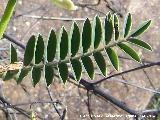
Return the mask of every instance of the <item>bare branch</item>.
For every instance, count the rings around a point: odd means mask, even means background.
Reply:
[[[139,70],[146,68],[152,67],[155,66],[159,66],[160,65],[160,61],[158,61],[156,62],[144,65],[131,69],[125,71],[115,74],[112,75],[103,79],[101,79],[91,84],[98,84],[108,79],[119,76],[125,74]]]

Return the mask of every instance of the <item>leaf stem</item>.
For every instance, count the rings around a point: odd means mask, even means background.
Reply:
[[[31,64],[30,66],[25,66],[17,68],[17,69],[11,70],[9,71],[21,70],[19,69],[28,70],[30,71],[32,67],[41,68],[45,67],[43,66],[45,65],[49,66],[56,67],[60,64],[63,63],[70,63],[71,60],[80,59],[83,57],[87,56],[91,56],[93,54],[97,52],[100,52],[107,48],[113,47],[120,43],[127,41],[125,39],[121,39],[123,40],[115,41],[114,43],[106,45],[101,48],[96,49],[86,53],[73,57],[70,57],[66,59],[58,61],[49,62],[45,64],[34,64],[36,65]],[[0,74],[1,75],[5,72],[7,71],[4,71],[1,73]]]

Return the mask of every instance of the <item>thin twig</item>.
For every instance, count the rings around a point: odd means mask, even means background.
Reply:
[[[61,17],[50,17],[44,16],[30,15],[26,15],[22,16],[25,17],[35,19],[49,20],[54,20],[67,21],[84,21],[87,19],[85,18],[75,18]],[[93,20],[93,18],[88,18],[91,20]],[[103,19],[106,17],[101,17]]]
[[[153,89],[148,88],[140,86],[136,85],[138,84],[133,84],[123,80],[116,78],[111,78],[106,81],[111,81],[116,82],[123,83],[130,86],[138,88],[142,90],[143,90],[156,94],[160,94],[160,92]]]
[[[95,119],[91,116],[94,115],[91,108],[91,96],[90,91],[87,90],[87,105],[90,119],[93,120]]]
[[[156,114],[160,113],[160,108],[156,109],[151,109],[142,111],[142,115],[152,114]]]
[[[28,118],[30,118],[30,115],[27,113],[22,109],[12,105],[2,97],[0,95],[0,100],[4,103],[8,105],[6,106],[10,106],[9,107],[14,109],[22,114]]]
[[[33,104],[31,105],[36,104],[41,104],[48,103],[52,104],[50,103],[54,103],[58,104],[60,102],[58,101],[36,101],[34,102],[22,103],[11,105],[14,106],[24,106],[29,105]]]
[[[63,120],[60,112],[56,106],[55,103],[52,103],[53,106],[59,116],[61,120]],[[53,98],[51,92],[48,87],[46,87],[50,100],[53,101]]]
[[[97,81],[92,83],[93,84],[98,84],[108,79],[119,76],[125,74],[135,71],[140,70],[146,68],[152,67],[155,66],[159,66],[160,65],[160,61],[156,62],[144,65],[131,69],[125,71],[115,74],[112,75],[103,79],[101,79]]]
[[[23,49],[25,49],[25,45],[23,44],[22,43],[22,42],[13,37],[12,37],[6,33],[4,33],[3,36],[5,38],[11,42],[15,43],[16,45]]]
[[[43,9],[45,9],[45,7],[41,6],[40,7],[32,9],[33,10],[26,11],[18,15],[14,16],[13,20],[14,19],[18,19],[16,18],[23,16],[27,14],[29,14],[36,11]]]
[[[152,82],[152,81],[149,76],[146,70],[143,68],[142,70],[148,80],[150,84],[154,90],[156,89],[153,83]],[[144,64],[146,63],[142,62],[143,65],[146,65]]]

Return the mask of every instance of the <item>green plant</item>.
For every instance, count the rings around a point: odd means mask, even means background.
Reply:
[[[151,99],[151,101],[149,103],[147,108],[150,109],[159,109],[160,105],[160,95],[159,94],[155,94]],[[151,115],[154,115],[156,120],[160,120],[160,114],[159,113],[153,114]],[[147,120],[152,120],[148,118]]]
[[[119,70],[119,61],[117,53],[115,49],[117,47],[121,49],[125,53],[131,57],[134,60],[140,63],[141,60],[137,52],[131,47],[133,44],[139,47],[142,47],[152,52],[151,46],[147,43],[137,38],[140,35],[150,26],[151,20],[146,21],[142,23],[139,27],[132,32],[130,32],[132,24],[132,17],[130,13],[126,18],[126,21],[124,25],[124,30],[123,35],[120,35],[119,21],[117,15],[109,13],[106,15],[104,27],[102,24],[101,18],[99,16],[95,16],[93,23],[87,18],[84,23],[82,33],[80,31],[78,26],[76,22],[73,23],[70,33],[68,34],[65,28],[66,27],[62,27],[60,33],[58,37],[52,29],[48,36],[47,43],[44,42],[43,38],[40,34],[36,37],[35,35],[31,36],[28,42],[25,50],[23,64],[19,64],[17,60],[17,54],[15,48],[11,44],[10,57],[10,62],[12,63],[2,70],[2,76],[4,80],[10,79],[16,76],[17,83],[20,83],[27,74],[31,72],[33,86],[35,86],[40,80],[42,72],[43,71],[46,81],[47,87],[52,83],[55,74],[59,74],[58,75],[63,83],[66,83],[69,75],[71,72],[74,76],[75,80],[79,81],[81,78],[83,67],[84,67],[90,79],[93,80],[94,78],[94,66],[93,61],[95,61],[101,72],[105,77],[107,74],[107,70],[106,66],[105,57],[102,52],[106,53],[111,64],[115,70]],[[72,65],[71,66],[71,71],[68,70],[68,64]]]
[[[16,0],[9,0],[3,15],[0,22],[0,40],[2,38],[3,34],[5,31],[9,22],[14,10],[16,4]]]
[[[62,8],[70,10],[76,10],[78,7],[74,5],[74,3],[70,0],[51,0],[52,3]]]

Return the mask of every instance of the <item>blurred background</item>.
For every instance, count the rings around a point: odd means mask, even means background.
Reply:
[[[25,45],[31,35],[41,33],[46,39],[49,32],[52,28],[58,33],[61,27],[65,26],[68,32],[74,19],[76,19],[81,29],[83,21],[86,17],[93,19],[96,14],[104,18],[108,11],[118,14],[120,19],[120,27],[122,31],[125,17],[129,11],[133,16],[133,25],[132,29],[136,28],[141,22],[150,19],[152,20],[152,24],[148,31],[139,38],[149,43],[153,48],[153,52],[149,52],[142,49],[138,49],[135,47],[139,54],[145,61],[156,62],[160,60],[160,42],[159,38],[160,32],[159,28],[160,26],[160,0],[101,0],[99,5],[97,0],[73,0],[74,3],[78,5],[78,10],[74,11],[69,11],[59,8],[51,3],[50,0],[17,0],[18,2],[13,16],[6,31],[8,35],[20,41]],[[87,115],[90,113],[96,115],[119,114],[127,115],[128,114],[111,103],[91,93],[89,93],[78,85],[70,81],[65,86],[59,82],[58,78],[55,78],[53,83],[48,90],[46,89],[45,82],[42,76],[41,82],[34,88],[31,83],[30,74],[18,86],[15,80],[5,81],[0,80],[0,95],[7,99],[12,104],[28,112],[34,111],[37,116],[37,119],[54,120],[58,120],[60,119],[56,111],[57,108],[61,113],[65,113],[65,120],[88,120],[92,119],[99,120],[116,120],[113,118],[107,118],[103,117],[99,118],[91,118]],[[140,111],[149,108],[154,108],[159,107],[160,98],[156,93],[156,99],[154,90],[158,91],[160,87],[160,66],[156,66],[129,73],[101,83],[98,86],[108,93],[112,95],[132,108]],[[0,64],[7,64],[9,57],[8,53],[9,49],[9,41],[3,38],[0,42]],[[12,110],[11,109],[9,115],[2,110],[0,110],[0,120],[27,120],[27,117]],[[139,66],[139,64],[132,60],[128,60],[120,59],[120,71],[122,71]],[[0,17],[2,15],[8,0],[0,0]],[[58,102],[55,104],[50,103],[30,104],[26,104],[38,101],[50,101],[50,95],[52,95],[53,101]],[[23,49],[15,45],[18,51],[19,61],[23,60]],[[117,73],[113,70],[108,66],[109,75]],[[99,79],[103,77],[97,74],[95,79]],[[119,55],[124,56],[123,52],[119,52]],[[124,120],[124,119],[129,120],[129,118],[118,118]],[[126,83],[121,82],[119,81],[125,81]],[[89,100],[90,105],[87,104]],[[84,76],[84,78],[88,78]]]

